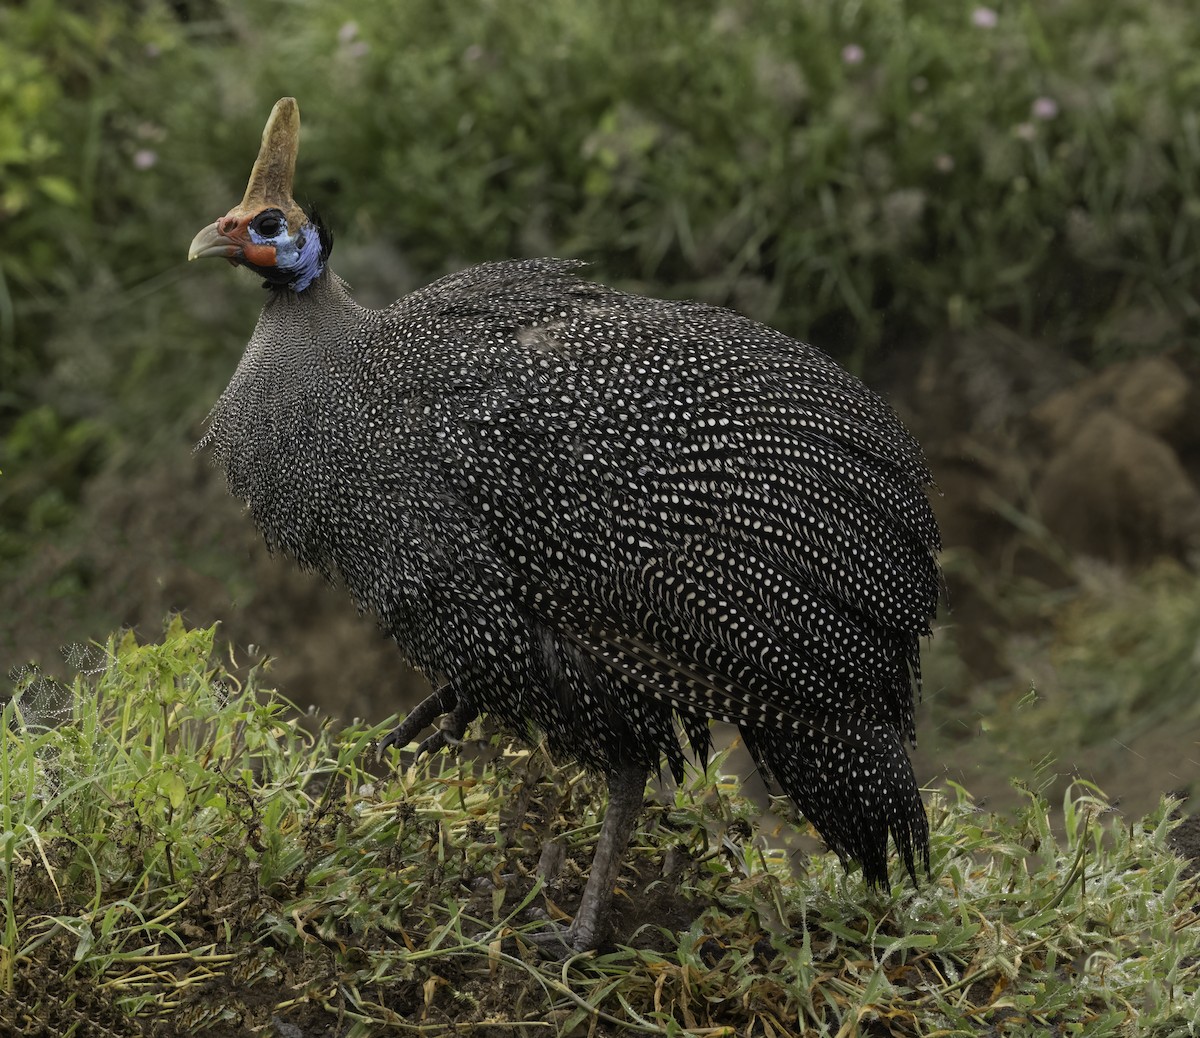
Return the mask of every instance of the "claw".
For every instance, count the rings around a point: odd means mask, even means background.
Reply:
[[[451,739],[444,730],[439,729],[428,736],[420,742],[415,753],[414,760],[419,760],[426,755],[432,756],[451,745],[459,745],[461,741]]]
[[[451,746],[461,746],[467,727],[478,714],[466,698],[459,698],[451,711],[443,715],[436,731],[422,741],[418,747],[415,760],[426,754],[432,755]]]
[[[377,751],[377,760],[381,761],[386,750],[393,746],[401,748],[407,745],[421,731],[430,725],[435,717],[459,706],[457,694],[451,686],[447,685],[436,690],[422,701],[386,736],[380,742]]]

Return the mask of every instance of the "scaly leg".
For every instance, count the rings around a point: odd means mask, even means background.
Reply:
[[[441,718],[438,729],[419,744],[415,759],[419,760],[425,754],[432,755],[450,746],[461,744],[468,726],[480,713],[465,696],[461,696],[452,710]]]
[[[636,822],[641,812],[648,770],[640,765],[625,765],[607,776],[608,803],[586,887],[574,919],[569,927],[529,935],[534,943],[551,952],[579,952],[593,949],[605,938],[614,887]]]

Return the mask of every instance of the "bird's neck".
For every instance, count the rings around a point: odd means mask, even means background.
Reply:
[[[354,300],[346,283],[326,266],[304,291],[271,291],[261,313],[258,324],[258,337],[271,341],[297,344],[301,341],[328,347],[356,339],[369,312]]]
[[[312,278],[307,281],[303,290],[280,286],[270,286],[264,311],[276,309],[287,311],[310,308],[337,309],[344,305],[357,306],[350,294],[348,284],[326,265],[322,265]]]

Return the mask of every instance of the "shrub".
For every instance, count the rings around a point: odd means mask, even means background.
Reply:
[[[182,272],[182,254],[193,231],[237,199],[269,104],[285,92],[299,96],[307,128],[297,188],[322,206],[344,242],[382,245],[423,279],[472,261],[542,252],[588,258],[600,277],[628,287],[723,302],[820,344],[861,372],[887,349],[913,348],[946,332],[996,320],[1095,358],[1177,343],[1196,331],[1200,313],[1195,274],[1200,244],[1200,24],[1189,0],[1119,0],[1100,9],[1087,0],[968,8],[948,0],[835,4],[781,0],[606,4],[416,0],[369,6],[307,0],[281,5],[38,0],[0,10],[0,231],[6,243],[0,269],[0,436],[34,403],[53,407],[64,427],[86,420],[111,428],[132,453],[161,448],[161,433],[195,425],[244,337],[258,299],[219,270]]]

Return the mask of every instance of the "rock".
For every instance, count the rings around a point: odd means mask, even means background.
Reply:
[[[1115,388],[1115,409],[1126,419],[1149,433],[1164,436],[1179,422],[1187,405],[1191,389],[1188,378],[1175,362],[1165,356],[1146,358],[1127,365],[1114,366],[1126,369],[1115,376],[1119,381]]]
[[[1068,550],[1125,564],[1146,561],[1162,554],[1191,556],[1200,550],[1200,493],[1172,449],[1164,440],[1125,417],[1120,408],[1101,408],[1085,413],[1081,396],[1069,401],[1059,412],[1060,423],[1051,435],[1060,445],[1041,473],[1034,490],[1034,504],[1044,524]],[[1127,401],[1157,399],[1166,407],[1169,394],[1154,397],[1143,384],[1140,393],[1130,390]]]
[[[1061,447],[1070,443],[1089,416],[1102,409],[1110,409],[1139,429],[1162,437],[1177,426],[1188,405],[1191,389],[1189,379],[1175,362],[1162,355],[1112,365],[1084,380],[1054,393],[1031,410],[1030,418],[1053,446]]]

